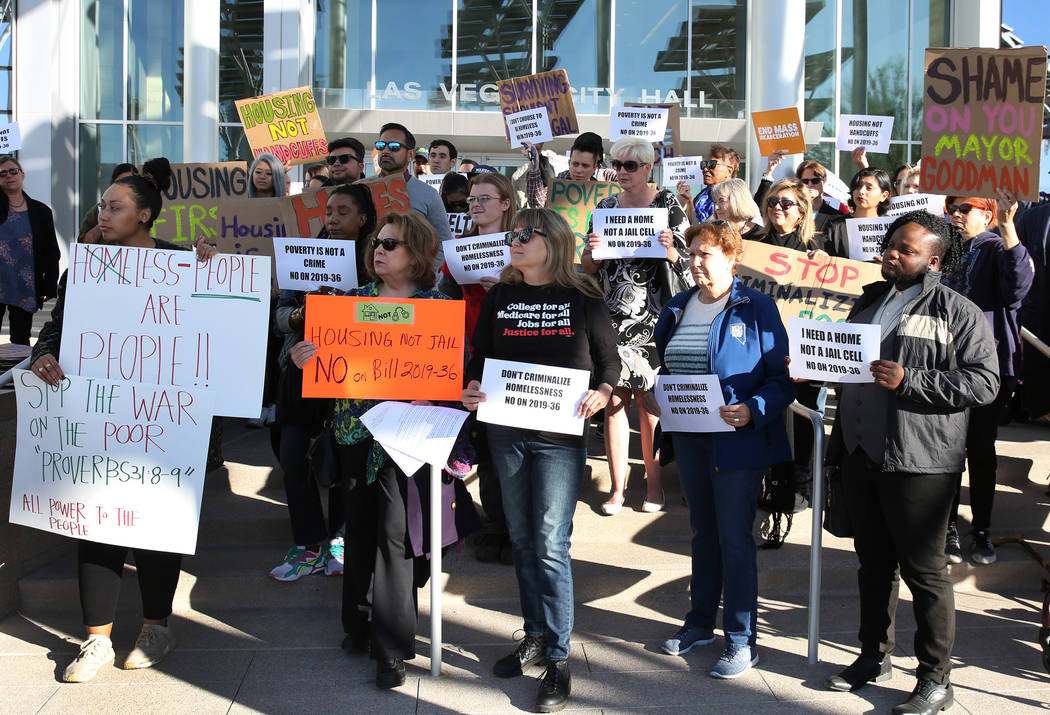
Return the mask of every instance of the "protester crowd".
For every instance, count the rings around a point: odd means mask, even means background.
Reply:
[[[305,170],[306,188],[328,187],[322,238],[354,240],[360,286],[345,295],[465,301],[467,341],[461,402],[449,405],[473,412],[487,399],[480,385],[486,359],[510,360],[589,372],[590,382],[576,413],[600,426],[613,486],[600,511],[612,518],[626,506],[631,403],[635,405],[645,472],[644,513],[666,506],[660,466],[675,460],[690,518],[692,570],[683,624],[662,645],[670,657],[714,641],[720,601],[724,647],[709,671],[716,678],[736,678],[759,662],[757,558],[752,526],[763,487],[779,469],[805,495],[814,442],[800,426],[789,439],[788,409],[793,400],[823,412],[831,388],[839,404],[826,461],[841,477],[859,565],[860,655],[826,686],[849,691],[889,676],[899,573],[915,596],[917,685],[898,712],[931,713],[950,706],[954,605],[946,564],[963,561],[958,514],[961,474],[969,462],[973,564],[991,564],[996,428],[1019,400],[1034,418],[1049,413],[1045,366],[1021,347],[1021,322],[1047,340],[1045,243],[1050,225],[1050,205],[1024,207],[1005,189],[995,198],[949,196],[942,217],[923,211],[897,216],[885,234],[878,259],[883,280],[867,286],[846,321],[881,326],[880,358],[869,365],[873,382],[843,386],[792,379],[787,332],[774,301],[736,276],[747,240],[804,252],[814,261],[848,257],[845,219],[884,216],[892,196],[917,190],[917,168],[874,169],[861,151],[846,203],[824,193],[828,170],[815,160],[801,161],[792,177],[773,178],[785,154],[770,155],[756,194],[739,178],[740,156],[729,146],[714,144],[702,164],[703,188],[653,186],[658,157],[648,141],[621,138],[605,151],[601,137],[587,132],[575,138],[562,179],[618,182],[623,191],[596,204],[603,209],[655,209],[666,213],[659,258],[596,258],[602,237],[590,229],[577,262],[577,238],[561,214],[545,206],[555,174],[539,146],[525,145],[526,160],[512,178],[458,155],[454,142],[440,137],[421,147],[408,127],[393,122],[381,127],[373,158],[379,176],[403,176],[412,212],[379,216],[371,193],[360,183],[369,160],[364,144],[351,136],[332,140],[325,163]],[[374,400],[303,398],[303,370],[319,349],[305,337],[306,292],[283,290],[273,300],[265,403],[286,492],[292,546],[269,576],[288,583],[316,573],[343,577],[342,613],[346,651],[371,654],[380,689],[405,682],[405,661],[414,657],[417,590],[426,583],[428,553],[475,534],[477,559],[514,564],[525,637],[491,668],[500,677],[520,676],[528,665],[545,665],[535,706],[543,713],[564,708],[572,690],[568,661],[574,609],[570,540],[589,438],[467,420],[444,469],[447,513],[429,514],[427,472],[405,473],[360,421]],[[8,313],[13,341],[28,344],[32,314],[51,295],[59,298],[33,349],[31,370],[54,385],[64,377],[60,352],[65,288],[50,211],[21,192],[22,170],[13,157],[0,157],[0,316]],[[187,248],[149,237],[172,173],[166,159],[154,159],[139,168],[122,164],[80,230],[80,241],[159,249]],[[77,557],[81,605],[88,636],[63,678],[84,683],[115,658],[110,636],[127,548],[80,540]],[[150,668],[175,647],[168,623],[182,558],[176,554],[135,549],[144,625],[124,668]],[[718,412],[727,432],[664,432],[653,390],[659,375],[717,375],[726,404]],[[447,214],[466,212],[473,223],[466,236],[504,234],[511,260],[498,277],[460,286],[444,258],[443,247],[452,237]],[[558,305],[568,319],[558,335],[523,336],[506,316],[521,305]],[[338,486],[319,485],[306,464],[311,442],[328,433],[349,466]],[[281,197],[288,193],[287,166],[263,153],[249,166],[250,197]],[[461,480],[476,468],[483,514],[477,514]],[[432,517],[452,526],[439,546],[422,538]],[[199,242],[197,260],[210,261],[216,249]],[[417,178],[424,173],[444,176],[437,189]]]

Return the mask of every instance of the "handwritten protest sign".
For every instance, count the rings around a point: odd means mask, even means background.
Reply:
[[[254,156],[267,152],[279,158],[282,163],[303,164],[316,162],[328,154],[328,147],[311,88],[306,86],[271,94],[234,101]]]
[[[926,48],[920,183],[923,191],[954,196],[994,197],[997,187],[1012,190],[1022,200],[1038,201],[1040,174],[1040,155],[1047,70],[1047,52],[1044,46],[1003,49],[967,48]]]
[[[223,162],[219,163],[172,164],[172,184],[168,191],[164,192],[162,208],[151,231],[151,236],[174,242],[193,242],[202,237],[212,242],[219,231],[218,206],[223,200],[239,197],[248,198],[248,185],[247,166],[246,162]]]
[[[881,153],[888,153],[894,120],[894,116],[886,116],[842,114],[839,119],[836,149],[844,151],[849,151],[855,148],[864,147],[868,152]]]
[[[289,199],[275,198],[247,199],[224,200],[219,203],[216,215],[218,228],[214,241],[220,253],[247,255],[264,255],[273,256],[273,238],[288,236],[287,213],[290,208]]]
[[[317,355],[303,370],[303,396],[381,399],[416,399],[459,400],[461,396],[464,353],[465,311],[463,301],[423,299],[389,299],[368,297],[307,295],[305,337],[319,347]]]
[[[654,395],[661,411],[660,420],[662,430],[666,432],[729,432],[735,429],[721,418],[719,408],[725,404],[718,376],[714,375],[658,375],[654,391]]]
[[[773,152],[782,150],[792,154],[805,153],[805,143],[802,132],[802,127],[797,108],[793,106],[789,108],[755,112],[751,115],[758,142],[760,152],[762,156],[770,156]]]
[[[791,360],[790,373],[793,378],[846,383],[869,383],[875,381],[869,369],[870,363],[880,358],[881,326],[877,324],[828,323],[816,320],[793,317],[788,320],[788,328]]]
[[[0,154],[5,154],[12,153],[20,149],[22,144],[18,121],[5,124],[0,124]]]
[[[406,180],[403,175],[398,175],[385,176],[379,175],[361,180],[357,183],[365,184],[371,192],[378,219],[390,213],[409,213],[411,209]]]
[[[651,107],[629,107],[620,105],[613,107],[610,113],[610,140],[615,141],[623,137],[638,138],[652,142],[658,142],[664,139],[670,109]]]
[[[668,214],[667,209],[657,208],[643,208],[641,209],[594,209],[592,213],[593,231],[602,237],[602,244],[592,251],[592,257],[599,260],[617,258],[667,258],[667,248],[661,245],[658,240],[660,232],[667,228]]]
[[[849,257],[854,260],[866,261],[882,254],[881,245],[889,226],[895,219],[891,216],[867,219],[859,218],[845,218],[846,229],[849,243]]]
[[[448,213],[449,227],[453,238],[459,238],[473,227],[472,221],[468,213]]]
[[[553,139],[550,120],[545,105],[505,115],[506,124],[512,146],[522,146],[526,143],[539,144]]]
[[[861,293],[863,286],[882,279],[880,265],[835,257],[821,261],[809,259],[805,252],[777,247],[755,241],[745,240],[743,256],[738,264],[737,273],[744,284],[774,298],[786,326],[789,317],[801,317],[832,322],[842,322]]]
[[[274,238],[273,242],[278,286],[283,290],[314,291],[324,285],[344,291],[359,285],[356,267],[356,257],[355,240],[345,240],[303,238]]]
[[[497,86],[500,99],[501,109],[504,116],[539,107],[545,107],[548,115],[552,133],[555,137],[579,132],[579,128],[567,72],[563,69],[551,71],[499,81]]]
[[[478,284],[481,278],[486,277],[498,278],[504,267],[510,263],[510,252],[503,233],[496,233],[457,239],[444,243],[444,255],[450,272],[459,285]]]
[[[553,179],[550,186],[546,208],[557,211],[567,220],[577,239],[575,262],[579,263],[583,248],[586,246],[586,237],[591,220],[591,214],[596,204],[604,198],[622,193],[622,189],[617,182],[581,181],[562,179]]]
[[[18,369],[14,374],[17,409],[17,434],[9,522],[91,541],[156,550],[192,554],[195,549],[213,407],[213,395],[206,390],[147,385],[69,375],[57,386],[50,386],[28,371]]]
[[[486,358],[480,389],[486,394],[486,400],[478,405],[477,419],[483,422],[551,432],[579,435],[583,433],[584,419],[576,415],[576,411],[589,386],[589,371],[543,365]]]
[[[653,145],[657,155],[657,164],[661,164],[666,158],[682,156],[681,135],[680,122],[681,118],[680,105],[676,103],[641,103],[625,102],[623,107],[636,107],[654,109],[665,109],[668,113],[666,125],[663,136],[653,141]]]
[[[271,258],[263,256],[221,254],[199,263],[192,252],[75,243],[71,248],[61,346],[61,364],[66,374],[167,386],[207,388],[215,394],[216,413],[224,416],[255,417],[260,412],[270,306]]]
[[[675,187],[679,181],[683,181],[691,185],[700,185],[703,181],[701,163],[706,157],[698,156],[690,157],[671,157],[663,159],[663,178],[662,185],[666,187]]]
[[[905,194],[891,198],[887,211],[887,216],[897,216],[917,210],[923,210],[934,215],[943,217],[946,197],[942,195],[919,193]]]

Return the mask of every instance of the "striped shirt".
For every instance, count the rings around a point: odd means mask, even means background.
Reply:
[[[708,360],[707,351],[710,329],[714,319],[727,305],[729,297],[728,291],[721,299],[713,303],[703,303],[698,299],[688,301],[683,315],[665,350],[664,363],[671,374],[708,374]]]

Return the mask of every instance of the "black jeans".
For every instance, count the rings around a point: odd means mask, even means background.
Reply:
[[[990,527],[996,485],[997,457],[995,449],[1000,414],[1012,391],[1010,387],[1001,387],[996,399],[990,404],[971,409],[966,440],[970,497],[973,531],[986,530]],[[956,481],[955,494],[950,517],[952,523],[957,520],[962,475],[958,474]]]
[[[31,336],[33,317],[33,313],[11,305],[0,303],[0,324],[2,324],[5,311],[8,313],[10,340],[11,344],[29,345]]]
[[[914,648],[918,661],[917,677],[943,683],[948,681],[955,630],[954,596],[944,552],[944,539],[956,475],[884,472],[859,448],[846,458],[843,469],[847,508],[854,528],[854,546],[860,562],[858,573],[861,614],[859,637],[864,655],[880,658],[894,649],[894,620],[897,603],[899,573],[913,594],[913,607],[917,625]]]
[[[125,547],[82,540],[78,544],[78,580],[84,624],[89,627],[101,626],[114,622],[125,561],[129,548]],[[145,619],[162,620],[171,616],[173,599],[178,584],[182,558],[181,554],[132,548]]]
[[[321,491],[311,475],[305,457],[310,439],[319,432],[320,428],[293,424],[286,424],[281,427],[279,450],[293,539],[296,545],[311,545],[323,542],[335,535],[344,524],[343,509],[344,496],[340,487],[325,490],[329,506],[327,527],[321,501]]]

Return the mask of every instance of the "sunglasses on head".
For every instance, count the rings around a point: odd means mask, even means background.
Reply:
[[[817,177],[813,177],[807,178],[800,179],[800,182],[806,185],[815,186],[819,185],[824,183],[824,179]]]
[[[949,215],[953,215],[956,213],[960,213],[967,216],[975,207],[967,203],[962,203],[960,204],[954,204],[947,207],[945,212]],[[0,175],[2,175],[1,171]]]
[[[406,145],[396,141],[392,142],[380,141],[376,141],[374,145],[376,150],[381,151],[388,149],[392,152],[397,152],[406,146]]]
[[[400,239],[390,237],[382,238],[374,237],[371,239],[373,251],[381,246],[385,251],[392,251],[405,242]]]
[[[773,210],[779,206],[783,211],[787,211],[791,208],[797,206],[797,202],[784,198],[779,199],[772,197],[766,199],[766,207]]]
[[[642,166],[646,166],[647,164],[631,160],[621,162],[621,161],[615,159],[610,162],[615,171],[619,171],[621,168],[629,173],[633,173],[639,170]]]
[[[547,237],[546,233],[536,228],[528,227],[515,231],[510,231],[505,234],[505,242],[509,247],[515,239],[521,244],[526,244],[531,240],[533,232],[543,237]]]
[[[336,163],[343,164],[347,164],[350,160],[354,160],[362,164],[362,159],[351,153],[345,153],[347,154],[335,155],[328,155],[325,162],[329,165],[335,165]]]

